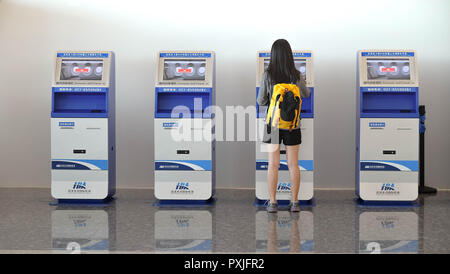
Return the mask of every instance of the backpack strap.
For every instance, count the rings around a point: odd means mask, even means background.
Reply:
[[[296,108],[297,114],[294,120],[295,123],[293,124],[297,125],[300,115],[300,101],[298,98],[297,103],[297,110]]]

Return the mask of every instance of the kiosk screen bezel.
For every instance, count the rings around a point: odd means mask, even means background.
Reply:
[[[57,56],[56,61],[55,72],[53,84],[55,86],[68,86],[79,87],[88,86],[105,87],[109,86],[110,76],[110,72],[111,60],[108,52],[108,57],[103,58],[99,57],[91,57],[93,58],[85,57],[61,57]],[[62,70],[63,62],[79,61],[84,60],[81,62],[101,62],[103,67],[101,79],[65,79],[62,76]],[[102,54],[96,52],[94,54]],[[84,54],[84,52],[81,53]]]

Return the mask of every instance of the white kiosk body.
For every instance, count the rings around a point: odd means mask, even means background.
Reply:
[[[364,201],[412,202],[418,198],[419,125],[418,98],[419,83],[416,52],[412,50],[360,50],[357,59],[357,79],[356,146],[355,187],[357,196]]]
[[[57,51],[56,66],[52,90],[51,133],[51,193],[54,198],[60,200],[103,200],[114,195],[116,182],[115,127],[115,76],[114,53],[110,51]]]
[[[293,51],[294,62],[297,68],[306,78],[306,84],[312,94],[307,98],[302,98],[301,115],[300,125],[302,136],[302,141],[299,151],[299,166],[301,173],[301,180],[298,200],[304,201],[308,201],[313,198],[314,178],[314,95],[313,52],[304,50],[306,51]],[[265,129],[267,106],[260,106],[256,103],[257,116],[256,165],[256,172],[255,177],[256,181],[255,190],[257,200],[269,200],[267,177],[268,157],[267,148],[267,144],[262,142],[263,134]],[[286,160],[286,151],[284,145],[281,143],[280,152],[280,157],[279,180],[277,188],[277,200],[291,200],[291,192],[289,172]],[[263,75],[269,64],[270,60],[270,51],[260,51],[257,53],[256,98],[258,95],[259,89]]]
[[[183,200],[202,201],[209,200],[214,195],[215,183],[215,142],[213,118],[211,107],[215,106],[215,53],[211,51],[161,51],[158,56],[157,81],[155,87],[154,151],[155,155],[155,197],[160,200]]]

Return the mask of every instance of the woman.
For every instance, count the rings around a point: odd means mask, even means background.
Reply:
[[[291,131],[287,129],[271,129],[270,134],[265,130],[263,142],[268,143],[269,158],[268,173],[268,184],[270,200],[266,210],[270,213],[277,212],[276,190],[278,181],[278,172],[280,161],[280,145],[282,141],[286,148],[287,162],[290,174],[291,192],[291,201],[289,206],[290,212],[296,212],[300,211],[298,200],[298,195],[300,184],[300,172],[298,164],[298,158],[299,146],[301,143],[301,134],[300,125]],[[288,42],[284,39],[278,39],[272,44],[270,63],[263,76],[260,87],[257,101],[260,106],[269,105],[272,93],[273,86],[280,83],[288,83],[295,84],[299,87],[302,98],[309,97],[310,92],[306,85],[305,78],[295,67],[292,51]]]

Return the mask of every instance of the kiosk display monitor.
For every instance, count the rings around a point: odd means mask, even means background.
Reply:
[[[300,71],[302,75],[306,75],[306,59],[294,59],[294,62],[296,69]],[[264,71],[266,70],[270,62],[270,59],[264,59]]]
[[[174,59],[165,59],[164,62],[164,69],[163,80],[196,80],[205,81],[206,65],[206,59],[196,59],[190,60],[182,59],[178,60]]]
[[[410,80],[410,64],[409,59],[397,59],[375,58],[367,59],[367,76],[368,80],[378,80],[376,79],[385,80],[396,80],[400,79],[405,80]]]
[[[61,62],[60,80],[102,80],[103,72],[103,60],[91,60],[93,59],[85,60],[63,59]]]

